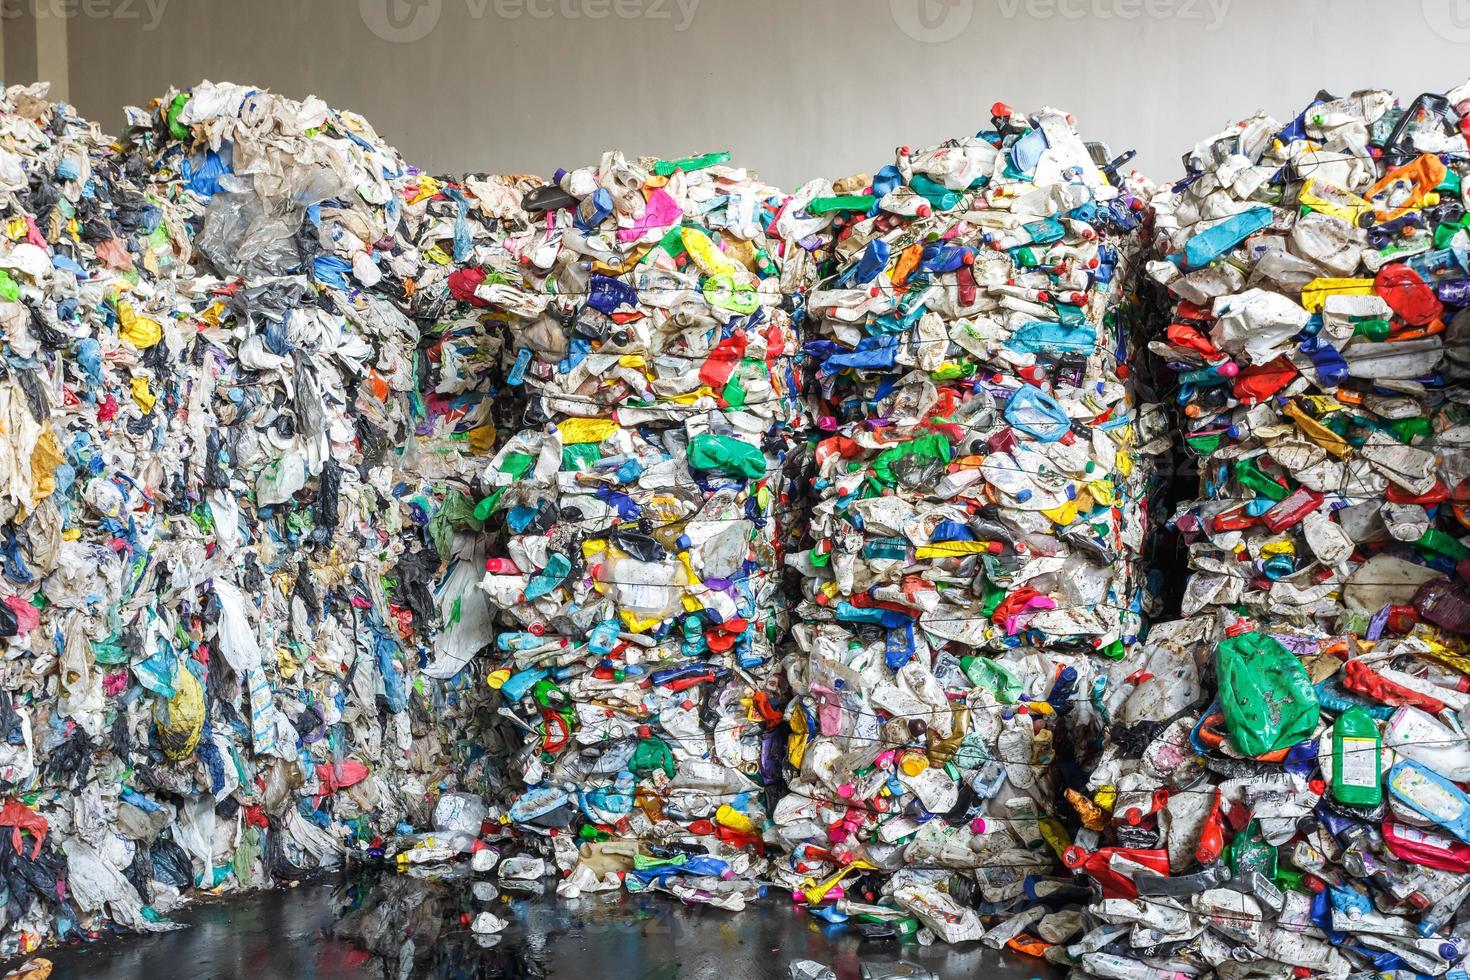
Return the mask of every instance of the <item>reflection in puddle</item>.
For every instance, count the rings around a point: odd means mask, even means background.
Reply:
[[[547,935],[538,931],[524,931],[518,938],[505,934],[480,935],[469,932],[469,924],[479,912],[488,911],[513,922],[511,928],[543,899],[541,883],[517,892],[504,891],[488,881],[473,881],[462,875],[425,877],[389,874],[378,878],[364,878],[344,884],[337,893],[339,919],[329,930],[333,937],[350,941],[376,958],[385,978],[440,977],[546,978],[544,959]]]
[[[1059,975],[1041,962],[1007,957],[977,944],[958,947],[863,941],[853,928],[822,924],[776,893],[739,913],[679,904],[662,895],[603,894],[568,900],[555,898],[549,882],[512,885],[474,878],[463,865],[402,874],[354,876],[199,905],[180,916],[191,928],[152,936],[124,938],[44,953],[56,963],[55,977],[246,978],[257,980],[279,977],[466,980],[470,978],[570,978],[574,980],[788,980],[791,961],[814,960],[831,967],[839,980],[860,980],[862,966],[914,962],[943,979],[977,976],[1005,980]],[[478,914],[489,911],[508,924],[498,935],[477,935],[469,927]]]
[[[1004,956],[976,944],[960,947],[862,941],[853,929],[822,924],[775,895],[737,913],[675,903],[664,896],[614,893],[561,901],[539,883],[511,888],[452,873],[438,878],[395,876],[345,886],[338,894],[343,907],[330,935],[357,944],[382,962],[384,978],[431,977],[580,977],[586,980],[672,980],[677,977],[717,977],[721,980],[787,980],[791,961],[808,958],[832,966],[840,980],[859,980],[862,964],[919,963],[941,978],[983,976],[1004,980],[1056,973],[1044,964]],[[485,936],[470,933],[468,923],[485,910],[510,923],[501,934]]]

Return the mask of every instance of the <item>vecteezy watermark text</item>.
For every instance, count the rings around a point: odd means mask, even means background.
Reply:
[[[159,26],[172,0],[0,0],[0,21],[12,21],[28,14],[38,19],[78,19],[127,21],[142,22],[142,31],[151,32]]]
[[[1226,21],[1233,0],[889,0],[893,20],[904,34],[923,43],[941,43],[958,38],[974,20],[977,10],[998,14],[1002,19],[1065,20],[1129,21],[1142,19],[1198,22],[1208,32],[1218,31]],[[1427,3],[1465,3],[1470,6],[1470,0],[1423,0]]]
[[[584,19],[594,21],[607,19],[668,21],[677,34],[690,28],[702,0],[358,0],[359,12],[364,23],[374,35],[391,43],[409,43],[423,39],[438,27],[447,3],[462,3],[471,20],[477,21],[490,17],[506,21],[525,19],[539,21]]]

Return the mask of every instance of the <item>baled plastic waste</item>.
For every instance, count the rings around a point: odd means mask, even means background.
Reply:
[[[1470,851],[1470,754],[1462,728],[1470,676],[1464,373],[1470,266],[1464,194],[1470,90],[1399,103],[1385,91],[1321,97],[1288,124],[1254,116],[1196,147],[1183,180],[1158,192],[1054,109],[1025,116],[999,104],[980,134],[897,157],[879,172],[778,191],[719,153],[665,160],[608,153],[595,165],[553,175],[430,177],[405,164],[359,116],[241,86],[205,83],[135,112],[116,143],[33,87],[7,89],[1,109],[0,317],[5,321],[3,549],[0,858],[6,951],[118,929],[157,930],[190,895],[289,881],[349,859],[389,858],[408,875],[462,860],[478,895],[553,887],[562,897],[651,889],[730,911],[779,889],[823,923],[877,941],[984,942],[1100,977],[1450,975],[1463,960]],[[1159,622],[1170,585],[1155,569],[1161,459],[1174,443],[1197,461],[1198,484],[1169,520],[1189,563],[1180,618]],[[504,921],[480,909],[463,922],[492,943]],[[1168,312],[1153,319],[1139,288],[1146,275]]]
[[[203,84],[130,114],[127,136],[115,143],[36,87],[7,89],[3,102],[6,235],[0,246],[0,298],[8,326],[5,375],[4,630],[7,636],[3,750],[4,948],[11,952],[103,931],[169,929],[168,912],[191,896],[293,880],[363,852],[402,827],[429,826],[435,798],[481,777],[485,743],[465,729],[480,691],[422,668],[457,640],[454,613],[434,592],[453,572],[457,506],[491,444],[482,405],[493,392],[486,357],[447,353],[453,333],[413,308],[414,289],[434,286],[437,265],[418,245],[437,183],[409,167],[358,116],[236,85]]]
[[[793,671],[791,790],[777,810],[777,836],[794,854],[779,876],[826,922],[852,922],[864,935],[1021,944],[1032,938],[988,932],[981,915],[1007,912],[1026,900],[1027,882],[1060,873],[1062,827],[1054,818],[1066,780],[1057,770],[1081,771],[1107,718],[1098,695],[1128,674],[1151,593],[1142,566],[1149,535],[1154,453],[1167,446],[1161,415],[1129,378],[1137,328],[1130,307],[1142,219],[1151,189],[1100,144],[1085,144],[1067,115],[1051,108],[1029,116],[997,104],[989,129],[924,150],[900,149],[895,162],[874,174],[816,187],[806,205],[817,278],[804,304],[820,404],[809,546],[788,559],[803,578],[793,631],[804,658]]]
[[[686,899],[739,909],[757,890],[734,879],[763,877],[769,810],[780,794],[780,740],[789,621],[780,579],[786,535],[792,532],[802,437],[807,426],[800,349],[780,264],[794,246],[778,233],[790,199],[716,153],[675,160],[630,159],[611,151],[595,166],[560,172],[546,184],[467,183],[466,199],[483,215],[501,199],[496,226],[476,229],[470,264],[450,275],[451,293],[502,329],[506,386],[518,404],[504,443],[484,471],[476,515],[485,524],[480,588],[496,618],[491,684],[524,745],[511,762],[522,785],[502,814],[505,825],[554,847],[566,894],[613,887],[666,890]],[[606,864],[612,841],[632,851]]]
[[[1096,890],[1058,958],[1100,978],[1182,975],[1349,976],[1376,973],[1457,976],[1465,954],[1467,872],[1462,781],[1470,758],[1462,726],[1470,622],[1457,613],[1465,589],[1464,452],[1466,255],[1464,176],[1470,169],[1470,89],[1400,101],[1388,92],[1322,93],[1289,123],[1253,116],[1200,143],[1186,158],[1187,176],[1154,197],[1150,277],[1163,288],[1166,311],[1150,347],[1162,374],[1177,381],[1171,405],[1184,446],[1197,463],[1198,484],[1170,520],[1188,555],[1181,621],[1155,624],[1148,638],[1167,652],[1171,700],[1144,711],[1140,728],[1116,727],[1077,807],[1092,856],[1077,862]],[[1146,695],[1141,683],[1123,707]]]

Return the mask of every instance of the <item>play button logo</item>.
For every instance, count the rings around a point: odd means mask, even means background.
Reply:
[[[358,0],[359,9],[362,20],[372,33],[383,40],[392,43],[410,43],[423,39],[438,25],[442,12],[443,0]]]
[[[905,35],[922,43],[943,43],[954,39],[964,32],[971,22],[975,11],[975,0],[890,0],[890,9],[894,22]]]

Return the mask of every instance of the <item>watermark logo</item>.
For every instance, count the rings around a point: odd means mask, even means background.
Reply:
[[[958,38],[968,27],[975,16],[976,0],[889,0],[892,19],[898,28],[907,36],[918,42],[932,44],[942,43]]]
[[[1461,44],[1470,43],[1470,0],[1421,0],[1421,8],[1425,22],[1434,33],[1445,40]]]
[[[143,32],[151,32],[157,29],[166,14],[170,0],[0,0],[0,21],[9,21],[28,14],[39,20],[53,19],[66,20],[78,19],[140,22]]]
[[[609,18],[668,22],[676,34],[689,30],[702,0],[357,0],[362,20],[374,35],[391,43],[411,43],[424,39],[440,25],[446,2],[462,2],[469,20],[475,22],[491,17],[501,21],[602,20]]]
[[[1200,23],[1208,33],[1219,30],[1225,23],[1233,0],[993,0],[1003,17],[1010,20],[1022,15],[1035,20],[1062,19],[1072,21],[1087,19],[1102,21],[1118,20],[1129,21],[1143,19],[1162,21],[1168,20]]]
[[[443,0],[358,0],[360,14],[364,23],[374,35],[389,43],[412,43],[427,37],[437,26],[442,15]]]
[[[1008,22],[1022,18],[1040,21],[1056,20],[1078,21],[1088,19],[1097,21],[1150,19],[1199,23],[1208,32],[1218,31],[1225,23],[1233,0],[980,0],[982,15],[997,15]],[[978,0],[890,0],[890,12],[895,23],[904,34],[922,43],[942,43],[959,37],[975,19]],[[1470,0],[1423,0],[1427,5],[1460,4],[1470,8]]]

